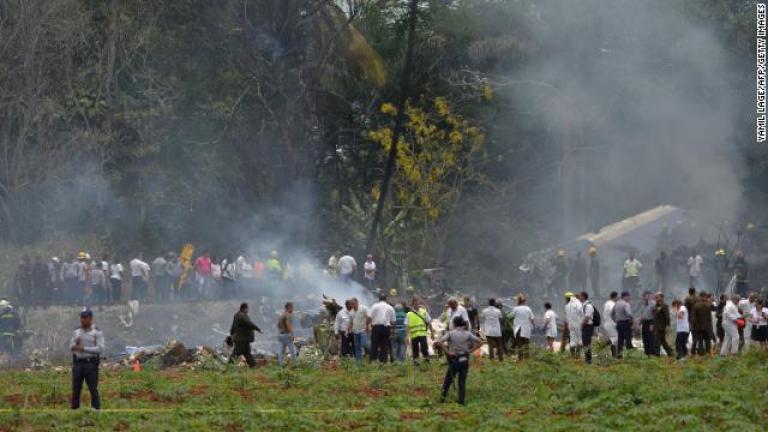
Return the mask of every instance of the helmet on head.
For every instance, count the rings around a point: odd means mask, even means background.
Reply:
[[[563,248],[557,250],[556,255],[558,257],[564,257],[566,256],[566,252]]]
[[[717,250],[716,249],[715,256],[725,256],[726,254],[726,253],[725,249],[721,248]]]
[[[389,295],[392,296],[397,296],[398,294],[398,293],[397,289],[393,288],[391,290],[390,288]]]
[[[78,253],[78,259],[87,259],[87,255],[86,252],[82,251]]]
[[[1,301],[0,299],[0,308],[5,308],[10,306],[10,302],[6,299],[2,299]]]
[[[277,250],[272,250],[270,255],[272,259],[273,258],[277,258],[278,257],[278,253]]]
[[[597,248],[594,246],[590,246],[588,250],[588,254],[591,256],[595,256],[597,253]]]
[[[570,298],[574,296],[574,295],[571,291],[565,293],[565,297],[570,299]]]

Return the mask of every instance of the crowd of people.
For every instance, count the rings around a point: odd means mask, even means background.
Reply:
[[[281,291],[285,288],[306,288],[317,282],[318,275],[336,277],[346,283],[357,278],[372,290],[375,286],[376,264],[368,254],[359,279],[357,263],[353,257],[338,252],[331,256],[326,269],[320,269],[308,259],[281,258],[277,250],[272,250],[265,259],[245,252],[237,254],[227,254],[220,258],[206,251],[195,257],[170,252],[145,261],[143,254],[139,254],[125,264],[117,257],[110,257],[107,253],[97,257],[83,251],[63,260],[55,256],[46,262],[39,256],[33,258],[25,257],[20,261],[11,284],[11,299],[22,307],[44,307],[55,304],[86,306],[111,304],[130,299],[142,301],[215,300],[253,297]]]

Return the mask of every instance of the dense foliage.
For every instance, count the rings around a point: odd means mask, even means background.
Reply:
[[[7,0],[0,3],[0,241],[16,245],[49,240],[60,233],[96,235],[111,250],[156,252],[189,241],[223,251],[243,247],[247,238],[273,238],[323,252],[344,248],[361,254],[388,150],[405,44],[406,2],[398,0],[134,0]],[[562,23],[535,0],[421,0],[419,6],[412,91],[407,109],[409,124],[399,147],[398,170],[375,250],[398,272],[446,264],[476,274],[508,277],[521,253],[559,238],[568,187],[558,173],[564,154],[551,125],[514,99],[515,73],[550,50],[522,20],[538,20],[542,29]],[[753,56],[753,11],[738,0],[703,1],[658,2],[713,32],[734,58],[749,64]],[[751,104],[736,112],[741,133],[737,137],[748,163],[747,192],[759,201],[767,194],[766,150],[751,145]],[[652,203],[638,202],[599,216],[579,207],[587,226],[608,222]],[[744,73],[742,89],[749,96],[752,76]],[[531,87],[546,100],[550,91],[542,85]]]

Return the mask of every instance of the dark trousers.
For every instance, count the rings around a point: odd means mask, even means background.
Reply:
[[[709,330],[693,330],[693,343],[692,354],[696,353],[701,356],[709,354],[711,346],[710,339]]]
[[[144,301],[146,294],[146,282],[143,278],[139,276],[140,277],[132,277],[132,299],[137,300]]]
[[[654,329],[654,340],[656,343],[654,351],[654,355],[659,356],[660,354],[660,349],[663,348],[665,353],[669,357],[671,357],[675,354],[671,347],[668,343],[666,339],[666,329]]]
[[[446,397],[456,375],[458,374],[458,400],[459,404],[465,404],[466,386],[466,382],[469,366],[469,354],[465,354],[460,356],[453,356],[449,358],[449,365],[445,377],[442,391],[443,399]]]
[[[503,361],[504,357],[503,341],[502,337],[491,337],[487,337],[488,343],[489,355],[490,359],[494,359],[494,352],[495,350],[499,361]]]
[[[111,302],[116,303],[120,302],[122,297],[122,280],[110,279],[111,289]]]
[[[521,360],[530,356],[528,351],[530,339],[526,338],[520,336],[520,331],[518,330],[515,340],[518,357],[518,360]]]
[[[420,336],[411,339],[412,354],[414,362],[418,359],[420,353],[427,363],[429,360],[427,336]]]
[[[677,360],[687,356],[687,343],[689,336],[689,332],[676,332],[676,340]]]
[[[100,398],[98,388],[99,364],[98,360],[86,362],[75,360],[73,364],[72,373],[72,392],[71,409],[77,409],[80,407],[81,395],[83,381],[85,381],[91,396],[91,405],[93,409],[101,409]]]
[[[386,363],[390,347],[389,339],[390,331],[389,327],[384,325],[375,325],[372,327],[371,342],[370,361],[377,359],[382,363]]]
[[[340,349],[342,357],[352,357],[354,354],[354,347],[353,334],[344,332],[340,332]]]
[[[641,324],[641,333],[643,345],[644,353],[647,355],[654,355],[655,351],[655,345],[653,332],[651,328],[653,322],[650,320],[644,320]]]
[[[624,348],[631,349],[632,347],[631,342],[632,336],[632,332],[631,323],[628,319],[624,321],[620,321],[616,323],[618,337],[617,358],[622,358],[622,352]]]
[[[594,325],[582,325],[581,334],[582,339],[582,343],[585,355],[585,360],[587,364],[592,364],[592,356],[591,347],[592,339],[594,332]]]
[[[234,342],[234,347],[232,355],[230,358],[230,362],[242,355],[245,359],[249,367],[253,368],[256,364],[255,360],[251,352],[251,347],[249,342]]]

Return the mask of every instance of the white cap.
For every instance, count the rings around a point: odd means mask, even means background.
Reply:
[[[3,299],[1,300],[0,301],[0,308],[4,308],[10,306],[9,300]]]
[[[51,260],[56,263],[59,263],[60,262],[59,258],[54,256]]]

